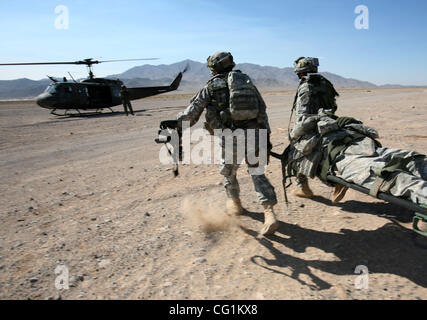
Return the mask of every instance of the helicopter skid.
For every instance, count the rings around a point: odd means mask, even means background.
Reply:
[[[70,109],[65,110],[65,112],[61,114],[56,112],[57,109],[55,109],[51,111],[51,114],[60,117],[77,117],[92,116],[106,113],[102,112],[102,109],[97,109],[96,111],[88,112],[82,112],[78,109],[72,109],[76,111],[77,112],[70,112]],[[109,113],[114,113],[114,112],[111,108],[107,108],[112,112]]]

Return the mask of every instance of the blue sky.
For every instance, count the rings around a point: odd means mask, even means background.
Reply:
[[[48,61],[67,60],[72,61],[90,57],[100,59],[111,59],[157,57],[161,59],[152,64],[168,64],[188,59],[204,62],[209,55],[216,51],[231,51],[237,62],[245,62],[282,67],[291,67],[294,60],[300,56],[320,56],[321,70],[333,72],[340,75],[381,84],[390,83],[427,85],[427,2],[416,0],[366,0],[244,1],[170,0],[144,1],[58,0],[54,1],[2,0],[0,4],[0,62]],[[39,79],[48,75],[63,76],[70,70],[77,78],[86,75],[85,67],[79,66],[0,67],[0,79],[14,79],[23,77]],[[100,76],[118,73],[141,63],[131,62],[95,66],[95,75]],[[362,4],[369,7],[369,30],[357,30],[353,24],[356,18],[355,7]],[[54,9],[59,5],[66,5],[69,9],[69,30],[57,30],[54,24],[57,17]]]

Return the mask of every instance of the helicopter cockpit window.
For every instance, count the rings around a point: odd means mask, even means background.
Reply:
[[[47,93],[53,94],[56,93],[57,86],[56,84],[52,84],[48,86],[45,91]]]

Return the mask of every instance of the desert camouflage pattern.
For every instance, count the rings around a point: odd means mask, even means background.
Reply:
[[[317,92],[327,92],[333,89],[318,88],[318,86],[325,86],[327,79],[318,74],[309,74],[301,79],[296,95],[294,104],[295,116],[295,123],[290,133],[290,140],[295,149],[291,159],[300,159],[292,165],[297,172],[296,181],[298,186],[308,183],[308,177],[313,178],[322,155],[320,150],[316,150],[319,140],[319,132],[325,134],[330,131],[338,128],[337,124],[332,119],[327,116],[327,113],[332,114],[335,112],[336,108],[335,96],[329,99],[329,103],[325,103],[318,98]]]
[[[317,124],[318,115],[329,114],[334,114],[337,108],[335,97],[339,95],[335,90],[330,82],[326,78],[319,74],[309,74],[301,79],[300,83],[297,90],[294,106],[293,107],[295,111],[296,121],[295,125],[291,133],[291,139],[296,140],[306,132],[314,128],[307,128],[307,123],[314,122],[313,126]]]
[[[226,104],[228,92],[224,96],[224,90],[227,86],[226,79],[227,74],[222,74],[214,77],[192,98],[190,104],[185,111],[178,114],[177,119],[179,122],[184,121],[189,121],[191,126],[196,125],[202,114],[206,110],[206,117],[205,128],[212,134],[215,129],[236,129],[230,127],[230,123],[221,118],[221,111],[227,110],[229,106]],[[249,170],[251,175],[258,198],[260,204],[269,204],[273,205],[277,203],[276,193],[273,187],[264,174],[265,167],[260,165],[254,170]],[[223,156],[221,160],[220,172],[224,177],[224,185],[228,198],[235,198],[239,196],[240,192],[239,184],[236,177],[240,164],[237,160],[232,163],[226,163],[225,152],[223,152]],[[259,108],[259,112],[257,118],[245,124],[241,129],[245,131],[251,129],[267,129],[268,134],[271,132],[266,111],[266,105],[258,90],[254,87],[258,98]],[[235,145],[234,150],[238,150]],[[223,149],[226,145],[222,144]]]
[[[277,205],[277,200],[275,190],[274,188],[264,174],[262,175],[251,175],[254,187],[257,195],[258,201],[260,204],[273,205]],[[224,185],[228,198],[239,198],[240,194],[240,189],[238,181],[236,177],[240,165],[226,164],[221,166],[220,172],[224,177]]]
[[[375,143],[371,138],[367,137],[365,139],[354,143],[349,147],[337,158],[336,167],[336,175],[346,181],[351,182],[369,189],[373,188],[377,178],[376,172],[384,167],[389,161],[395,157],[409,158],[417,155],[413,161],[409,162],[408,166],[409,172],[400,171],[397,175],[395,180],[388,192],[394,196],[404,198],[410,200],[414,203],[427,205],[427,158],[413,151],[376,147]]]
[[[260,100],[258,96],[257,91],[250,78],[245,74],[239,71],[233,71],[228,74],[227,78],[229,93],[229,102],[231,119],[239,121],[249,120],[257,118],[259,111],[259,102]]]
[[[206,110],[206,120],[205,129],[207,125],[211,130],[230,128],[228,124],[224,122],[220,115],[221,111],[228,109],[228,88],[224,95],[224,89],[228,87],[225,78],[226,74],[214,76],[191,100],[190,104],[185,111],[178,114],[177,119],[179,121],[189,121],[191,126],[197,123],[204,111]],[[259,128],[267,129],[269,133],[271,132],[267,115],[265,102],[256,87],[254,87],[259,106],[259,111],[256,120]]]
[[[223,122],[227,122],[227,118],[230,118],[228,109],[229,105],[229,100],[230,96],[228,88],[227,80],[226,78],[227,74],[220,74],[215,76],[209,81],[207,86],[209,94],[211,98],[211,103],[207,106],[205,127],[213,136],[213,131],[216,129],[221,129],[224,127],[229,127],[230,125]]]
[[[294,61],[294,72],[298,74],[299,73],[307,73],[311,72],[313,73],[317,73],[319,65],[319,59],[317,58],[305,57],[301,57]]]
[[[296,122],[290,134],[291,143],[294,147],[290,158],[296,161],[291,165],[297,173],[296,179],[297,185],[308,183],[308,177],[313,178],[318,172],[320,163],[327,155],[326,151],[329,142],[345,135],[345,131],[338,126],[335,120],[327,116],[336,110],[335,102],[324,108],[324,104],[313,98],[313,93],[316,88],[311,83],[310,78],[313,74],[302,78],[297,93],[295,101]],[[420,154],[413,151],[377,147],[374,139],[378,139],[378,134],[375,129],[359,124],[349,124],[345,129],[364,134],[366,138],[356,142],[346,149],[336,160],[336,176],[371,190],[378,181],[377,172],[386,166],[392,158],[397,156],[405,158]],[[401,172],[396,175],[394,180],[390,182],[385,191],[397,197],[405,198],[417,204],[427,204],[427,161],[425,157],[419,157],[409,163],[409,172]]]
[[[185,121],[189,121],[191,126],[195,125],[206,108],[207,108],[211,101],[211,97],[208,90],[208,86],[207,85],[201,89],[191,100],[189,105],[186,110],[178,114],[177,119],[180,122]]]
[[[240,194],[240,189],[237,177],[237,172],[241,165],[240,164],[242,159],[238,159],[237,148],[237,138],[233,142],[233,163],[226,161],[225,152],[225,146],[224,141],[220,141],[223,149],[223,156],[221,160],[220,172],[224,177],[224,186],[226,190],[226,193],[229,198],[239,198]],[[249,163],[246,158],[246,163],[248,167],[248,172],[251,176],[254,187],[260,204],[264,204],[273,205],[277,204],[277,199],[274,187],[271,184],[265,175],[265,165],[261,164],[254,165]],[[250,150],[256,153],[259,153],[259,135],[255,134],[255,150]],[[264,147],[262,143],[260,147]],[[245,137],[247,134],[245,131]]]
[[[217,52],[211,56],[207,58],[208,67],[209,67],[212,73],[222,73],[235,67],[234,59],[230,52]]]

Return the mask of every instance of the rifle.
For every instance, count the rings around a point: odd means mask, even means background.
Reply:
[[[285,149],[282,154],[279,154],[274,152],[270,150],[269,155],[281,161],[282,165],[282,183],[284,191],[284,195],[286,204],[289,212],[289,203],[286,190],[292,184],[291,180],[289,184],[287,183],[287,179],[291,176],[288,172],[289,159],[289,155],[291,150],[291,144],[289,144]]]
[[[164,144],[169,154],[174,161],[174,170],[173,168],[174,177],[177,177],[179,175],[179,171],[178,166],[180,160],[181,162],[183,157],[182,146],[182,130],[177,120],[168,120],[160,122],[160,128],[158,132],[158,138],[154,139],[157,144]],[[178,156],[177,158],[176,153],[177,151],[176,149],[172,144],[173,150],[172,152],[168,146],[168,144],[171,144],[172,136],[174,130],[179,137]],[[163,131],[168,130],[168,135],[165,135]]]

